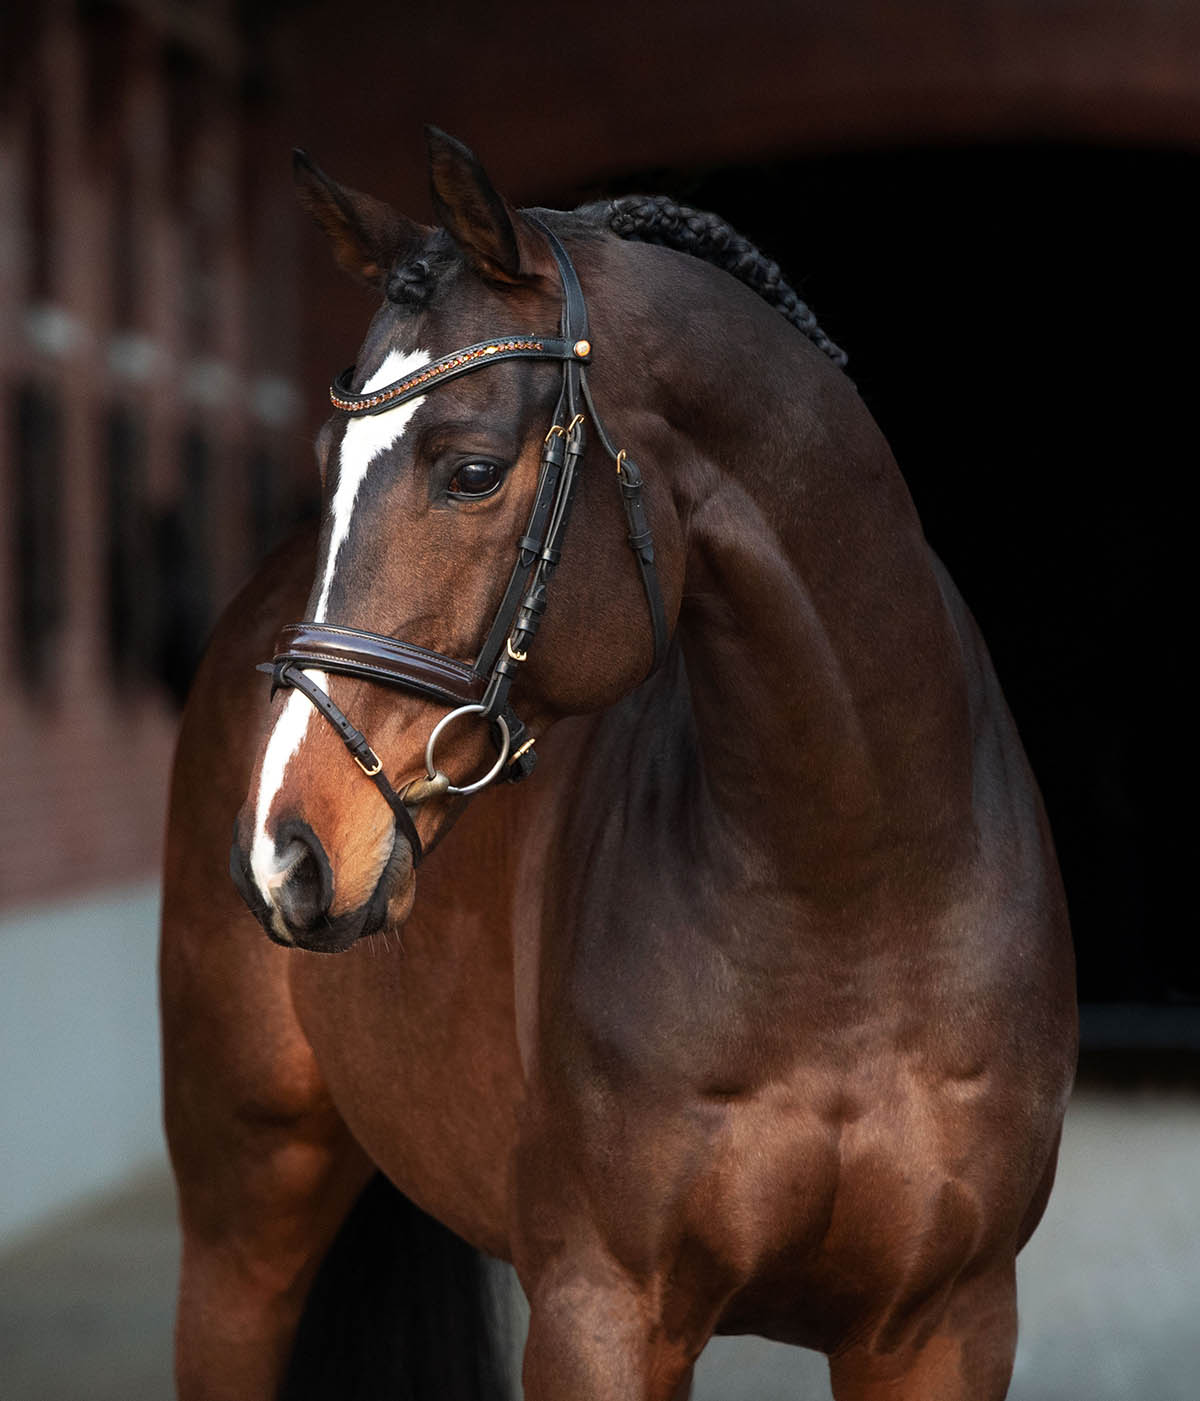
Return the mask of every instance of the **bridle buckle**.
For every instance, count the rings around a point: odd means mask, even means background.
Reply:
[[[356,763],[367,777],[375,777],[382,769],[382,762],[372,749],[368,747],[367,754],[372,762],[370,767],[362,756],[356,753],[353,756]]]

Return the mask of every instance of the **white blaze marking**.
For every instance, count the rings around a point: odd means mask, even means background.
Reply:
[[[398,442],[425,396],[420,396],[381,414],[352,419],[345,428],[339,456],[338,479],[331,508],[332,520],[318,601],[311,615],[313,621],[324,621],[338,556],[350,530],[355,503],[368,470],[375,458]],[[272,805],[283,783],[287,767],[303,743],[314,709],[306,697],[292,690],[268,740],[260,772],[251,853],[251,872],[264,898],[273,905],[272,892],[282,873],[274,838],[268,834],[267,825]],[[402,378],[430,358],[419,350],[407,353],[392,350],[360,391],[366,394]],[[325,690],[329,685],[326,673],[305,667],[305,673]]]
[[[424,401],[423,394],[381,414],[354,418],[346,425],[340,451],[338,481],[331,507],[332,521],[321,587],[312,617],[313,621],[324,621],[339,552],[349,533],[355,502],[370,465],[377,456],[391,447],[402,437],[413,415]],[[405,354],[393,349],[360,391],[365,394],[401,379],[430,358],[419,350]]]
[[[268,835],[266,826],[272,804],[282,784],[288,763],[298,750],[305,735],[313,709],[307,698],[298,691],[291,690],[269,738],[261,767],[250,861],[253,877],[264,899],[272,903],[273,888],[284,868],[279,862],[274,838]],[[304,669],[316,684],[327,687],[328,679],[322,671]]]

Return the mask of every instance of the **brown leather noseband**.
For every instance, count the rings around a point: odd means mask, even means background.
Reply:
[[[261,667],[272,674],[274,686],[299,689],[338,732],[359,765],[388,802],[418,864],[423,850],[409,808],[418,804],[395,792],[370,744],[306,671],[313,670],[352,676],[412,691],[453,707],[433,729],[426,746],[428,793],[471,794],[501,776],[510,783],[526,777],[537,761],[524,725],[507,702],[512,683],[537,633],[547,602],[547,586],[559,561],[586,441],[585,425],[589,417],[604,448],[616,464],[632,547],[647,597],[653,634],[653,672],[664,658],[668,639],[666,618],[655,566],[653,544],[641,496],[642,475],[626,453],[616,449],[595,412],[585,372],[592,359],[586,305],[574,266],[559,239],[541,221],[528,215],[548,239],[559,271],[563,292],[559,336],[515,336],[476,343],[369,394],[352,393],[353,367],[335,379],[329,394],[335,409],[353,416],[383,413],[457,376],[509,359],[552,360],[562,365],[562,386],[551,427],[545,437],[538,482],[526,530],[517,542],[517,558],[489,632],[474,662],[469,664],[385,635],[310,621],[284,627],[272,662]],[[484,779],[462,787],[451,786],[434,764],[435,741],[448,723],[463,714],[476,714],[490,723],[500,757]]]

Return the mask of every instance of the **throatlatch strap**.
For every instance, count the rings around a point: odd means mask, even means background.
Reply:
[[[635,463],[624,453],[617,457],[617,468],[620,479],[623,503],[629,528],[628,543],[633,551],[641,576],[651,616],[653,639],[653,660],[651,670],[656,671],[665,657],[668,640],[668,628],[655,564],[653,540],[642,499],[642,477]]]
[[[594,405],[586,373],[581,371],[580,376],[583,399],[603,447],[616,464],[620,480],[623,504],[629,529],[628,540],[638,566],[651,617],[653,638],[653,653],[652,672],[658,669],[665,657],[669,638],[667,622],[655,560],[652,536],[642,497],[643,478],[635,463],[623,452],[617,449],[608,435]]]

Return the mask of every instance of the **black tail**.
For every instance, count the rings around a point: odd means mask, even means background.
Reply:
[[[280,1401],[508,1401],[510,1391],[502,1339],[496,1337],[498,1314],[483,1257],[377,1175],[360,1196],[317,1274],[304,1311]]]

